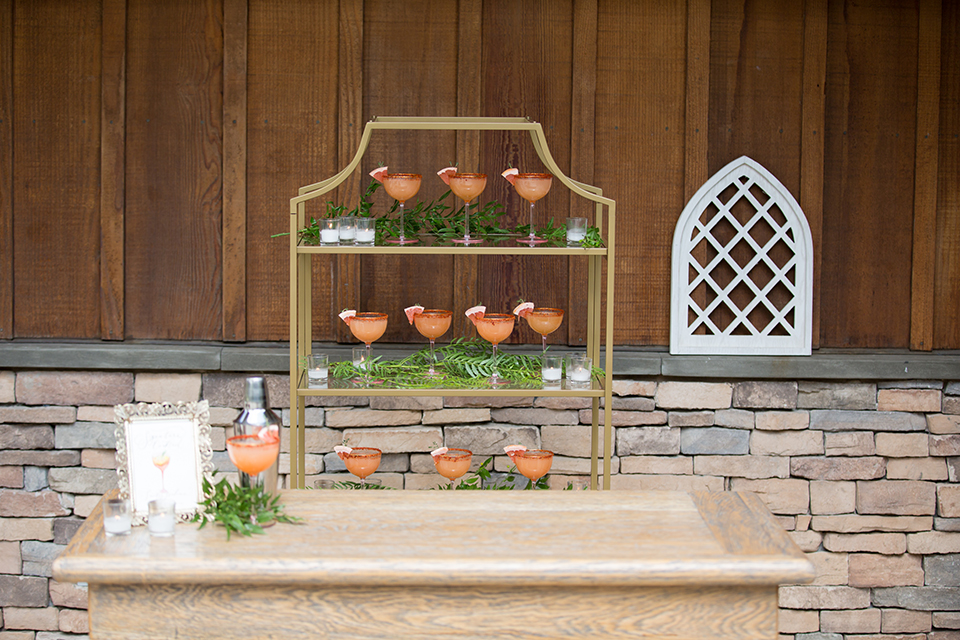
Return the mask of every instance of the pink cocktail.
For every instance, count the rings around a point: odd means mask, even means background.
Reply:
[[[380,449],[369,447],[354,447],[339,455],[343,460],[348,471],[360,479],[362,489],[365,485],[365,479],[372,474],[378,469],[380,462],[382,453]]]
[[[351,332],[357,339],[365,343],[367,354],[367,361],[369,364],[371,351],[371,343],[379,339],[384,334],[387,327],[388,319],[388,315],[384,313],[372,312],[359,312],[349,318],[348,324]]]
[[[438,450],[433,456],[436,468],[439,474],[449,480],[452,486],[454,481],[466,474],[469,471],[472,459],[472,451],[465,449],[453,448],[449,448],[444,452],[440,453],[443,449]]]
[[[226,441],[229,458],[239,470],[251,476],[256,476],[271,466],[279,454],[280,442],[279,437],[269,436],[262,438],[258,435],[238,435],[230,438]]]
[[[465,223],[464,237],[453,240],[459,244],[474,244],[483,242],[478,238],[471,238],[470,234],[469,213],[469,205],[471,200],[481,194],[485,188],[487,179],[486,174],[472,173],[456,173],[449,177],[449,185],[452,193],[464,201]]]
[[[429,339],[430,343],[430,368],[427,375],[437,375],[434,367],[435,361],[435,340],[445,334],[450,328],[452,321],[452,311],[435,309],[427,309],[414,315],[414,325],[420,334]]]
[[[545,353],[546,347],[547,335],[557,330],[560,326],[562,322],[564,314],[564,310],[553,308],[535,308],[524,316],[532,329],[541,335],[543,350]]]
[[[406,239],[405,234],[405,228],[404,213],[405,201],[416,195],[420,188],[422,176],[418,174],[399,173],[393,174],[388,173],[380,179],[388,195],[398,201],[400,213],[400,237],[388,239],[387,242],[401,245],[415,243],[417,239]]]
[[[550,471],[554,454],[550,451],[533,449],[535,450],[519,450],[508,453],[520,473],[530,480],[531,486]]]
[[[492,344],[493,350],[493,370],[490,381],[494,385],[505,383],[499,377],[496,364],[499,343],[508,338],[512,332],[515,324],[515,315],[502,313],[477,315],[471,318],[474,322],[480,336]]]
[[[533,220],[535,203],[548,193],[552,185],[552,175],[547,173],[517,173],[511,181],[520,197],[530,203],[530,234],[520,242],[531,245],[546,242],[543,238],[536,236]]]

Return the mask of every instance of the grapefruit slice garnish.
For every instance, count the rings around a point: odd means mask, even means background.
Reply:
[[[510,182],[511,186],[515,184],[516,177],[519,172],[519,168],[510,168],[504,171],[503,171],[501,175]]]
[[[352,448],[347,446],[339,445],[334,447],[334,452],[343,460],[352,452]]]
[[[519,304],[513,309],[513,314],[525,318],[531,315],[531,314],[534,309],[534,303],[530,302],[524,302]]]
[[[445,184],[449,185],[450,178],[459,171],[456,166],[450,166],[452,167],[447,167],[437,172],[437,174]]]
[[[483,318],[487,307],[480,305],[469,308],[464,314],[476,325],[477,319]]]
[[[424,311],[424,307],[417,305],[416,305],[405,308],[404,311],[407,317],[409,324],[414,324],[414,320],[415,316],[420,314]]]
[[[345,323],[349,325],[352,318],[357,314],[356,310],[345,310],[339,314],[340,319],[344,321]]]
[[[384,166],[383,167],[379,167],[370,172],[369,175],[379,182],[382,182],[383,177],[388,174],[388,167]]]
[[[431,452],[431,456],[435,458],[436,459],[437,457],[442,455],[448,452],[450,450],[446,447],[441,447]]]
[[[503,448],[504,450],[511,459],[512,460],[516,454],[522,451],[526,451],[527,449],[525,446],[517,444],[519,445],[509,445]]]
[[[275,443],[279,441],[279,427],[276,425],[271,425],[268,427],[262,428],[257,434],[258,438],[264,442]]]

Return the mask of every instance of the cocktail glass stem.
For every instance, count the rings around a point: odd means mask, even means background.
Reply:
[[[547,349],[547,339],[546,334],[541,334],[542,340],[542,350],[544,355]]]
[[[370,377],[371,357],[372,350],[371,343],[365,343],[366,355],[366,359],[364,363],[364,379],[366,384],[369,384]]]
[[[162,495],[167,493],[165,487],[165,470],[162,468],[160,469],[161,473],[161,491]]]
[[[405,241],[405,230],[404,215],[405,201],[399,202],[400,218],[400,242],[402,245]]]
[[[532,242],[532,240],[536,239],[535,229],[533,224],[534,214],[534,203],[532,200],[530,203],[530,231],[529,238]]]
[[[464,242],[469,245],[470,237],[469,212],[469,201],[465,201],[465,207],[464,205],[465,215],[465,229]]]
[[[498,343],[492,343],[493,353],[493,358],[492,356],[493,364],[493,369],[491,377],[492,381],[495,383],[499,380],[499,376],[497,368]]]
[[[430,341],[430,362],[429,375],[436,375],[434,366],[435,362],[435,340],[431,338]]]

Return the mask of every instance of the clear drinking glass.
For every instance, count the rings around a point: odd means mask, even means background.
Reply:
[[[148,503],[148,530],[152,536],[165,537],[169,537],[174,535],[174,529],[176,521],[175,510],[175,503],[173,499],[165,498],[159,498]]]
[[[325,218],[320,221],[321,241],[321,245],[328,246],[339,245],[339,218]]]
[[[348,246],[355,244],[357,227],[357,218],[353,216],[344,216],[339,218],[339,244]]]
[[[567,387],[573,389],[587,389],[591,387],[592,369],[592,359],[584,354],[568,354],[566,362],[566,377]]]
[[[376,223],[376,218],[369,218],[361,217],[356,219],[356,237],[355,241],[357,245],[372,246],[375,244]]]
[[[128,535],[131,530],[131,522],[132,518],[130,501],[122,499],[110,499],[103,502],[103,524],[105,532],[107,536],[119,536]]]
[[[566,226],[566,241],[568,246],[579,246],[586,236],[586,231],[587,219],[583,217],[572,217],[567,219]]]
[[[557,355],[542,355],[542,381],[544,388],[560,388],[561,384],[561,376],[562,372],[563,356]]]
[[[328,354],[322,354],[318,353],[307,356],[307,379],[309,388],[322,388],[328,383],[329,358]]]

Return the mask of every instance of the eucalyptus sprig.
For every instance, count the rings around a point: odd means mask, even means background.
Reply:
[[[194,515],[192,522],[200,522],[200,530],[211,520],[224,525],[228,541],[232,532],[247,536],[266,533],[260,523],[274,521],[292,524],[303,523],[303,518],[287,515],[279,501],[279,496],[272,496],[260,486],[242,487],[234,485],[225,478],[221,479],[214,485],[205,477],[202,484],[204,499],[199,503],[203,508]]]

